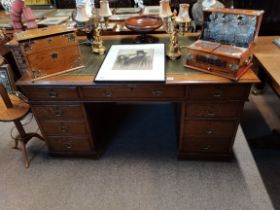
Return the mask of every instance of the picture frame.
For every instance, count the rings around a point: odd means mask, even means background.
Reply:
[[[165,81],[165,48],[163,43],[158,44],[143,44],[121,45],[112,45],[103,62],[96,76],[95,80],[96,82],[117,81],[136,81],[134,82],[151,81],[149,82],[156,81],[161,82]]]
[[[143,15],[153,15],[158,16],[160,13],[160,6],[145,6],[143,10]]]
[[[12,72],[9,64],[2,64],[4,65],[0,65],[0,83],[2,83],[6,89],[8,93],[14,92],[16,90],[14,81]]]
[[[58,25],[63,23],[67,21],[70,18],[67,16],[63,17],[48,17],[38,22],[38,25],[43,25],[47,26]]]

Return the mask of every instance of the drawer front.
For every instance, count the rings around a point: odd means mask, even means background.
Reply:
[[[86,124],[79,122],[54,122],[46,121],[42,122],[41,120],[40,125],[41,123],[41,129],[43,129],[44,133],[46,136],[53,135],[58,135],[65,136],[70,135],[68,136],[75,135],[87,135],[87,129]]]
[[[189,118],[193,117],[212,118],[239,118],[241,112],[243,108],[243,102],[242,102],[236,101],[238,102],[223,103],[225,102],[217,103],[194,103],[186,104],[185,111],[185,117]]]
[[[36,117],[40,120],[65,120],[80,121],[84,119],[82,106],[78,105],[52,105],[40,106],[34,105],[33,107],[32,105],[32,110]]]
[[[230,152],[231,139],[226,138],[224,139],[216,139],[194,138],[185,138],[181,145],[181,148],[179,148],[180,152],[207,153],[226,153]]]
[[[247,99],[249,93],[250,87],[249,85],[201,85],[197,86],[193,85],[188,88],[188,98],[192,100],[239,100],[243,100]]]
[[[76,87],[21,87],[22,90],[27,97],[31,100],[48,100],[52,101],[59,100],[75,100],[79,99],[79,97],[78,92]]]
[[[90,140],[86,137],[61,137],[53,136],[51,137],[49,136],[47,137],[49,149],[50,152],[89,152],[91,151],[91,147],[89,141]]]
[[[183,98],[185,94],[185,90],[183,86],[170,86],[170,87],[162,85],[149,85],[151,86],[145,85],[125,85],[121,86],[105,86],[87,87],[83,87],[82,90],[82,94],[84,98],[89,99],[100,99],[123,98]]]
[[[184,136],[198,137],[205,138],[229,138],[233,136],[236,126],[236,121],[224,121],[204,120],[190,120],[192,121],[185,120],[184,132]]]

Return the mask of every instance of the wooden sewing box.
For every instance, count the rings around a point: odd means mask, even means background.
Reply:
[[[237,80],[251,67],[253,51],[260,27],[264,11],[260,10],[246,10],[238,9],[216,8],[211,8],[204,11],[204,22],[202,32],[200,38],[188,47],[189,52],[185,66],[204,72],[224,77],[233,80]]]
[[[10,42],[6,44],[11,50],[19,68],[21,74],[28,73],[35,80],[44,78],[75,70],[79,68],[83,67],[79,45],[75,35],[74,30],[64,25],[60,25],[56,26],[51,26],[43,28],[33,29],[17,33],[15,33],[15,39]]]

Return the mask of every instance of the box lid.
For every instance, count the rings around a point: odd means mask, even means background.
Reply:
[[[239,9],[217,8],[211,8],[204,11],[204,19],[203,30],[200,39],[202,40],[220,43],[239,47],[248,48],[255,40],[258,34],[264,10],[247,10]]]
[[[36,39],[53,35],[63,34],[66,33],[72,32],[75,30],[71,27],[67,27],[66,25],[58,25],[54,26],[51,26],[42,28],[32,29],[29,30],[16,33],[15,32],[15,37],[17,41],[21,42],[22,41]]]

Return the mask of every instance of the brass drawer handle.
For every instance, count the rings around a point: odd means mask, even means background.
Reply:
[[[64,114],[62,110],[60,109],[62,108],[56,107],[54,113],[55,111],[55,116],[58,117],[62,117]]]
[[[207,146],[203,147],[201,147],[201,150],[206,151],[210,150],[209,149],[209,147]]]
[[[68,132],[68,127],[64,125],[63,124],[60,128],[60,131],[64,133]]]
[[[105,96],[108,97],[112,97],[112,95],[113,95],[111,90],[106,90],[104,93]]]
[[[223,93],[223,91],[221,90],[217,90],[213,93],[213,97],[218,98],[222,97]]]
[[[152,92],[153,96],[162,96],[163,95],[163,91],[159,90],[153,90]]]
[[[213,111],[209,110],[208,109],[207,115],[210,117],[215,117],[216,115]]]
[[[211,129],[210,129],[206,131],[207,136],[208,135],[211,135],[215,132]]]
[[[65,148],[70,150],[71,148],[72,150],[73,145],[72,147],[72,142],[68,142],[65,144]]]
[[[50,98],[56,98],[57,96],[57,92],[53,91],[55,90],[50,90],[49,95]]]

